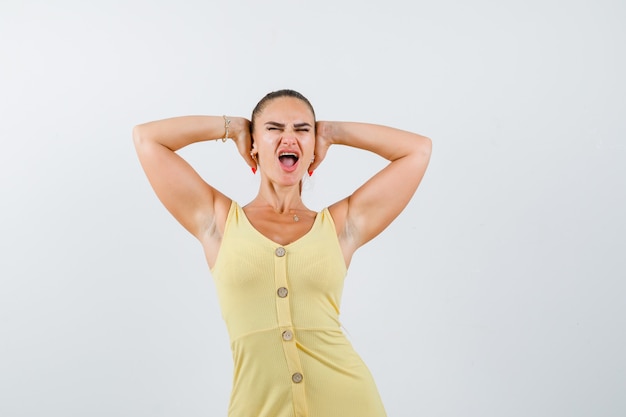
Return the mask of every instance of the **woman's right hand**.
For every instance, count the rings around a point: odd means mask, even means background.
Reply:
[[[250,131],[250,122],[248,119],[241,117],[230,117],[231,122],[229,126],[229,135],[235,143],[238,151],[248,166],[249,165],[255,172],[257,168],[257,162],[251,157],[252,141]]]

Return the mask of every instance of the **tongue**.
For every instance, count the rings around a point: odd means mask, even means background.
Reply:
[[[283,156],[279,158],[281,163],[285,166],[287,167],[291,167],[295,164],[296,160],[296,159],[290,156]]]

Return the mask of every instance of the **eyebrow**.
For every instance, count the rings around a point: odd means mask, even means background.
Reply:
[[[285,128],[285,124],[280,123],[272,121],[269,121],[264,124],[274,126],[281,128]],[[298,123],[294,124],[294,128],[311,127],[313,126],[311,124],[306,122],[301,122],[303,123]]]

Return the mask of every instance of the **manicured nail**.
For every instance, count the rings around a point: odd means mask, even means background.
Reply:
[[[308,175],[311,176],[312,176],[314,171],[313,170],[309,170],[311,171],[308,171]]]
[[[251,167],[251,169],[254,175],[255,173],[256,175],[257,168],[253,167]]]

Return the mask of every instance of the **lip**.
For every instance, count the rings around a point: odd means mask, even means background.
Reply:
[[[283,148],[278,151],[276,155],[276,158],[281,169],[286,172],[292,172],[296,170],[299,165],[299,163],[301,158],[301,154],[298,149],[287,148]],[[280,155],[287,153],[288,153],[296,155],[297,159],[297,161],[291,166],[285,166],[280,160]]]

